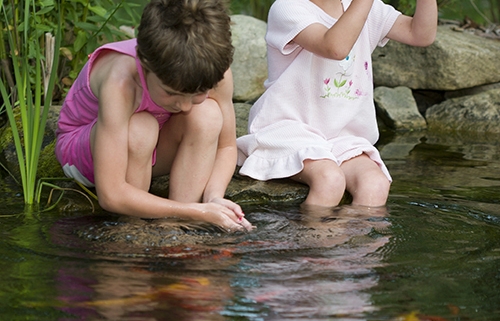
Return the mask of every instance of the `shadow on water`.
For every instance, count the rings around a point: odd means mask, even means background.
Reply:
[[[1,296],[0,315],[7,320],[373,320],[498,320],[500,313],[500,147],[494,142],[468,142],[455,138],[436,138],[427,134],[409,133],[382,140],[379,147],[394,179],[387,207],[377,209],[343,206],[324,212],[300,209],[298,203],[254,205],[243,205],[247,218],[258,228],[249,234],[225,234],[212,227],[199,224],[183,224],[170,220],[148,221],[101,213],[55,211],[29,217],[24,215],[2,217],[0,221]],[[0,186],[5,201],[0,206],[1,215],[23,212],[22,198],[3,181]]]

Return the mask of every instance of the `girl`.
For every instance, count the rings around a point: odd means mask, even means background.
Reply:
[[[377,150],[373,145],[379,137],[373,100],[372,67],[371,54],[377,45],[382,46],[390,39],[414,46],[428,46],[434,41],[437,27],[437,9],[436,0],[417,0],[416,12],[413,17],[402,15],[392,7],[378,0],[276,0],[269,12],[266,40],[268,48],[268,78],[265,83],[266,91],[251,108],[249,119],[249,134],[238,139],[240,173],[261,180],[288,177],[308,185],[310,189],[304,205],[330,207],[338,205],[346,189],[353,196],[353,204],[373,207],[385,205],[392,179]]]

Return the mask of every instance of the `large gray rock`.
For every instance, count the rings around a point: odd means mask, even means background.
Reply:
[[[232,30],[232,39],[235,50],[233,61],[231,68],[233,72],[234,86],[234,91],[233,98],[237,101],[252,101],[259,97],[264,91],[263,83],[267,77],[267,51],[265,39],[265,35],[267,26],[265,22],[249,16],[243,15],[232,15],[231,19],[233,23]]]
[[[374,99],[376,104],[378,116],[382,119],[387,126],[393,129],[400,130],[406,130],[425,129],[427,125],[425,120],[419,111],[411,90],[407,87],[402,87],[390,88],[381,86],[374,89]]]
[[[308,186],[298,183],[289,179],[274,180],[266,181],[258,181],[250,178],[235,174],[228,186],[226,192],[226,196],[232,200],[240,204],[263,204],[273,202],[302,202],[306,197],[309,189]]]
[[[236,120],[236,133],[237,137],[243,136],[243,135],[247,134],[248,120],[249,112],[252,105],[247,103],[234,103],[235,114]]]
[[[453,31],[450,26],[439,26],[435,42],[430,46],[425,48],[408,46],[391,40],[385,47],[375,49],[373,56],[373,70],[375,86],[386,86],[390,87],[405,86],[414,89],[449,90],[455,90],[493,83],[500,82],[500,41],[489,39],[464,32]]]
[[[426,112],[426,117],[429,129],[439,131],[465,132],[473,135],[500,134],[500,89],[493,89],[476,95],[460,97],[447,100],[440,104],[430,107]]]

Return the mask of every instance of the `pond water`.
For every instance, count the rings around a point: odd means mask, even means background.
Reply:
[[[371,209],[342,206],[327,213],[302,213],[297,202],[261,204],[242,204],[248,219],[258,227],[252,233],[228,235],[208,229],[191,230],[192,241],[163,246],[119,241],[110,237],[103,242],[96,231],[113,230],[126,224],[118,216],[87,211],[53,211],[24,216],[22,198],[5,180],[1,180],[0,231],[0,313],[2,320],[316,320],[455,320],[500,320],[500,148],[496,141],[475,141],[454,137],[434,137],[429,134],[408,133],[395,136],[384,136],[379,147],[394,180],[386,209]],[[164,237],[176,239],[175,233]]]

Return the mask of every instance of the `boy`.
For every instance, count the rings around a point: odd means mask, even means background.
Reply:
[[[66,174],[89,186],[95,186],[100,205],[105,210],[121,214],[147,218],[156,218],[172,216],[209,222],[228,230],[250,230],[252,227],[237,204],[223,198],[227,186],[232,176],[236,161],[236,142],[234,112],[232,102],[232,76],[229,68],[232,61],[233,49],[231,42],[230,19],[221,0],[153,0],[145,7],[136,39],[108,44],[99,48],[92,54],[67,95],[60,114],[57,133],[56,155]],[[165,199],[148,193],[152,176],[170,174],[169,197]]]

